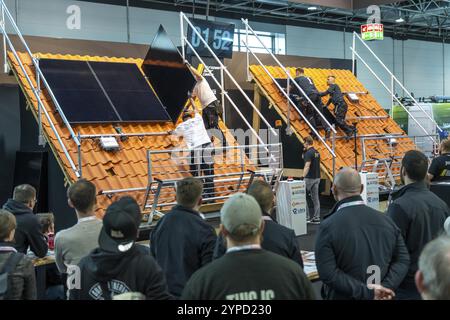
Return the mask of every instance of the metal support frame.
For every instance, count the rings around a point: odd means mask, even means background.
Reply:
[[[7,61],[6,39],[6,38],[5,34],[3,34],[2,38],[3,46],[3,50],[4,68],[4,73],[8,73],[9,71],[9,67]],[[4,9],[3,2],[2,0],[1,11],[1,21],[0,25],[5,31],[6,34],[6,25]]]
[[[271,51],[266,46],[255,32],[248,23],[248,19],[241,19],[241,21],[245,24],[247,32],[250,31],[260,43],[264,49],[265,49],[278,65],[278,66],[282,68],[286,74],[287,78],[289,78],[296,87],[308,101],[313,107],[319,115],[324,121],[327,124],[328,128],[334,132],[336,132],[335,130],[326,118],[322,113],[306,94],[304,91],[298,84],[290,74],[288,71],[281,63]],[[251,50],[250,49],[247,43],[247,50]],[[247,65],[247,68],[249,68],[249,65]]]
[[[396,100],[399,105],[403,107],[403,108],[408,114],[426,134],[435,144],[435,140],[432,137],[428,132],[420,123],[410,112],[397,97],[390,90],[387,86],[380,78],[375,72],[362,57],[358,54],[354,48],[350,48],[354,53],[358,59],[360,59],[367,68],[382,85],[390,94],[392,98]],[[429,117],[428,113],[427,116]]]
[[[245,118],[234,103],[225,90],[210,71],[208,67],[192,45],[184,35],[184,20],[192,30],[197,36],[214,59],[233,83],[250,105],[256,112],[266,125],[272,132],[276,136],[278,136],[277,132],[274,129],[257,108],[256,108],[251,100],[243,90],[235,79],[223,64],[211,48],[203,37],[194,26],[183,12],[180,12],[180,16],[181,30],[183,30],[181,35],[182,39],[182,45],[186,43],[199,60],[211,74],[211,76],[216,83],[224,92],[224,94],[235,108],[238,113],[245,122],[251,129],[251,127],[245,119]],[[264,142],[258,137],[262,145]],[[258,134],[254,132],[254,134]]]
[[[8,46],[18,63],[20,68],[24,75],[37,101],[39,110],[39,105],[41,105],[41,109],[48,121],[52,131],[53,131],[69,163],[77,178],[81,176],[63,141],[51,119],[40,97],[40,88],[36,88],[32,82],[6,30],[6,21],[4,17],[6,16],[10,22],[12,27],[25,49],[30,58],[35,69],[35,71],[40,80],[38,83],[43,83],[63,121],[70,133],[72,139],[78,148],[80,144],[71,126],[64,115],[51,89],[38,65],[37,60],[32,53],[21,33],[14,19],[5,4],[3,0],[0,0],[0,2],[3,24],[0,24],[0,30],[3,36],[4,52],[5,64],[7,60],[6,53],[6,48]]]
[[[325,141],[314,127],[303,114],[292,100],[289,95],[285,92],[281,86],[275,79],[270,72],[253,51],[249,48],[248,44],[244,42],[248,52],[250,52],[260,65],[267,74],[272,80],[279,90],[286,98],[288,102],[288,117],[286,121],[289,126],[290,122],[289,115],[290,105],[292,105],[306,123],[318,138],[331,154],[334,158],[336,156],[334,151],[327,145]],[[336,133],[335,127],[331,126],[331,132]],[[288,77],[287,79],[293,81],[298,87],[298,85],[292,78],[292,80]],[[287,74],[289,72],[282,66],[281,66]],[[249,66],[246,67],[249,69]]]
[[[367,49],[373,56],[389,74],[391,76],[392,80],[396,82],[412,100],[419,108],[432,122],[438,129],[441,133],[443,131],[433,118],[424,110],[413,96],[389,69],[373,51],[356,32],[353,32],[354,39],[357,38]],[[356,42],[351,49],[358,58],[362,60],[356,51]],[[393,89],[390,92],[393,98],[394,97],[395,97],[393,90]]]
[[[275,181],[279,180],[282,173],[282,145],[280,143],[263,145],[257,144],[245,146],[207,147],[199,151],[210,151],[215,150],[216,155],[222,154],[218,151],[233,150],[239,153],[232,153],[240,158],[236,158],[235,172],[231,172],[211,175],[202,175],[201,171],[195,176],[199,179],[214,178],[215,189],[219,188],[221,190],[228,187],[231,182],[236,193],[240,190],[244,181],[251,179],[250,172],[246,167],[249,166],[256,169],[255,173],[265,176]],[[179,159],[182,160],[180,166],[188,166],[183,160],[191,156],[183,156],[183,154],[190,154],[191,150],[187,149],[174,149],[170,150],[147,150],[148,168],[148,186],[138,190],[146,190],[143,210],[150,209],[151,213],[149,219],[149,223],[158,208],[169,206],[174,204],[174,199],[172,191],[168,189],[173,187],[183,177],[172,179],[165,179],[161,178],[165,172],[165,166],[154,165],[152,161],[152,155],[167,153],[174,155],[178,153],[182,155]],[[245,152],[252,153],[251,148],[256,148],[262,152],[267,152],[264,150],[270,150],[271,154],[276,154],[276,169],[272,161],[268,164],[262,163],[256,159],[250,159],[249,163],[246,162],[247,156]],[[207,200],[225,200],[234,192],[227,195],[221,196],[214,195]],[[108,193],[121,192],[126,192],[130,189],[124,189],[120,190],[109,190]],[[193,171],[185,171],[180,168],[179,173],[186,173],[186,176],[193,174]],[[263,159],[271,159],[270,154]],[[157,184],[155,187],[155,180]]]

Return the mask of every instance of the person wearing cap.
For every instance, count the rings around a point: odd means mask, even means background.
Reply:
[[[186,283],[192,274],[203,266],[211,262],[215,243],[217,237],[214,228],[205,222],[198,211],[202,201],[202,183],[198,178],[189,177],[178,182],[176,188],[176,197],[177,205],[159,221],[151,234],[150,241],[150,249],[152,254],[165,272],[170,293],[176,297],[180,296]]]
[[[69,274],[74,280],[71,288],[69,285],[69,299],[74,300],[111,300],[114,296],[130,292],[139,292],[145,295],[146,299],[159,300],[171,299],[163,272],[151,255],[144,253],[136,243],[138,232],[136,217],[140,212],[139,206],[132,197],[124,197],[113,203],[107,209],[103,221],[103,225],[98,239],[99,247],[95,249],[87,256],[82,259],[79,264],[79,273],[75,270],[74,274]],[[77,276],[79,281],[77,284]]]
[[[311,300],[315,298],[311,284],[298,264],[289,259],[261,248],[261,239],[264,228],[264,222],[259,204],[252,196],[238,192],[225,202],[221,210],[221,222],[220,229],[227,242],[227,251],[224,256],[216,260],[194,273],[186,285],[182,295],[182,299],[191,300],[263,300],[286,299],[306,299]]]
[[[333,182],[332,190],[334,197],[337,202],[320,226],[315,245],[315,256],[318,273],[323,284],[321,293],[324,300],[389,300],[395,296],[394,292],[403,280],[408,271],[409,263],[409,255],[400,230],[391,219],[381,213],[367,206],[360,195],[363,189],[359,173],[351,168],[344,168],[337,173]]]
[[[265,222],[262,237],[261,247],[266,250],[273,252],[290,259],[297,263],[303,268],[303,261],[294,231],[277,223],[269,213],[273,207],[274,201],[274,194],[270,185],[265,180],[255,180],[249,187],[247,194],[255,198],[262,210],[262,218]],[[214,252],[214,259],[220,258],[222,256],[226,253],[226,240],[221,235],[217,240]]]

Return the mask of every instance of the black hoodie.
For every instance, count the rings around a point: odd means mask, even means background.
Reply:
[[[80,289],[75,289],[69,290],[69,300],[104,300],[101,287],[101,283],[107,283],[112,296],[129,292],[139,292],[146,296],[147,299],[156,300],[167,300],[172,298],[168,292],[166,281],[162,271],[152,256],[142,250],[139,245],[134,245],[130,250],[124,253],[113,253],[107,252],[99,248],[95,249],[87,256],[82,259],[79,264],[81,277],[80,285]]]
[[[42,258],[47,254],[48,249],[48,245],[44,235],[41,233],[41,226],[38,219],[30,208],[24,204],[10,198],[4,205],[3,208],[11,213],[15,216],[17,224],[15,235],[15,241],[14,245],[17,251],[26,254],[29,247],[37,257]]]

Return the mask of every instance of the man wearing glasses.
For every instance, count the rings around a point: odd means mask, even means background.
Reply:
[[[17,225],[14,241],[14,244],[16,251],[26,254],[29,247],[37,257],[42,258],[47,254],[48,248],[47,240],[41,230],[41,225],[33,210],[37,202],[36,197],[36,190],[32,185],[24,184],[15,187],[13,194],[13,198],[8,200],[4,205],[3,208],[11,213],[16,217]]]

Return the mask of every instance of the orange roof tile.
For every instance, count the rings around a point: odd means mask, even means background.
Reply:
[[[99,192],[97,215],[101,217],[109,204],[117,197],[125,195],[130,195],[136,198],[139,204],[143,205],[145,192],[148,182],[147,150],[168,150],[177,147],[171,137],[166,135],[158,136],[133,136],[124,141],[119,141],[120,151],[110,152],[102,150],[95,139],[81,139],[81,150],[82,176],[95,184]],[[45,109],[49,114],[71,157],[78,168],[78,152],[76,144],[71,138],[68,128],[64,124],[45,89],[40,95]],[[46,117],[42,115],[42,120],[44,133],[69,183],[75,181],[77,177],[63,151]],[[191,175],[182,171],[183,166],[179,166],[166,154],[152,155],[152,166],[164,166],[165,172],[154,173],[151,178],[170,179],[176,179]],[[9,62],[24,93],[31,105],[33,114],[37,119],[38,105],[36,99],[17,60],[12,53],[8,52]],[[170,131],[175,128],[172,122],[161,123],[121,124],[122,132],[127,134]],[[70,55],[35,54],[39,58],[111,62],[122,63],[136,63],[140,69],[142,59],[137,59],[82,56]],[[72,127],[75,133],[83,135],[92,134],[115,134],[116,132],[112,124],[73,124]],[[216,164],[217,171],[221,173],[236,173],[241,171],[240,161],[236,160],[222,164]],[[24,65],[27,74],[35,85],[36,74],[30,57],[24,53],[19,53],[19,58]],[[228,145],[238,145],[222,121],[219,126],[225,133]],[[109,195],[100,193],[103,191],[132,188],[144,188],[141,190]],[[216,185],[217,196],[222,196],[230,193],[226,186]],[[169,203],[174,201],[174,194],[172,191],[163,202]],[[250,165],[247,161],[248,169],[255,169]],[[246,186],[242,183],[241,188]]]
[[[349,70],[304,68],[305,74],[313,79],[319,91],[327,90],[326,77],[331,74],[336,75],[336,82],[344,92],[367,92],[367,94],[359,95],[359,103],[353,103],[347,100],[348,108],[347,117],[374,116],[388,116],[387,114],[368,91]],[[262,91],[275,106],[276,110],[286,122],[287,108],[286,98],[278,89],[262,66],[252,65],[250,69],[253,78]],[[398,146],[391,148],[386,140],[366,140],[366,159],[381,159],[393,157],[401,158],[406,151],[416,148],[412,140],[406,137],[397,138]],[[406,136],[405,132],[398,126],[392,118],[388,117],[384,119],[361,119],[358,123],[358,135],[373,135],[398,134]],[[336,169],[345,166],[354,166],[355,159],[354,146],[354,140],[348,141],[341,139],[336,139]],[[308,127],[293,108],[290,118],[292,127],[301,141],[309,134]],[[321,154],[322,164],[322,170],[328,177],[332,179],[333,165],[332,157],[323,144],[317,142],[316,147]],[[286,75],[280,67],[265,66],[274,78],[286,78]],[[363,148],[359,138],[357,144],[357,159],[358,167],[361,167]],[[399,174],[398,158],[393,166],[393,174]],[[288,67],[291,76],[295,76],[295,67]],[[337,136],[345,136],[341,129],[337,129]],[[379,174],[384,171],[380,165]],[[328,98],[324,96],[323,100],[324,104]],[[371,172],[372,168],[368,166],[367,170]],[[322,128],[319,132],[324,137]],[[331,148],[331,142],[328,143]]]

